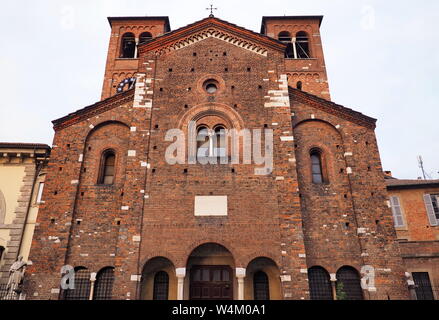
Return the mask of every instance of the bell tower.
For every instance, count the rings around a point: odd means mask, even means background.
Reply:
[[[261,33],[285,43],[287,46],[285,54],[285,68],[287,72],[289,86],[302,90],[325,99],[330,100],[330,95],[327,75],[320,32],[320,27],[324,16],[264,16],[262,22]]]
[[[138,45],[146,42],[152,39],[170,31],[169,17],[149,17],[109,17],[108,20],[111,27],[111,32],[104,79],[101,99],[103,100],[125,90],[131,86],[136,73],[138,69]]]

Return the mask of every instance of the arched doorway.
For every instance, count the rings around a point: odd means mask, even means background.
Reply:
[[[157,257],[148,261],[145,265],[143,269],[141,281],[141,288],[140,295],[142,300],[177,300],[177,286],[176,271],[174,264],[169,259],[162,257]]]
[[[185,296],[192,300],[233,300],[235,295],[234,290],[236,287],[234,273],[235,264],[234,259],[230,251],[221,245],[213,243],[208,243],[198,247],[190,254],[187,264],[186,291]]]
[[[247,274],[245,280],[245,300],[281,300],[282,298],[281,292],[280,273],[278,266],[273,260],[265,257],[260,257],[253,260],[248,264],[246,272]]]

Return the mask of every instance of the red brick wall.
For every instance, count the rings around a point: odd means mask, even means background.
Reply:
[[[391,212],[386,203],[387,197],[378,149],[373,128],[364,127],[346,120],[339,116],[331,115],[310,105],[296,101],[293,93],[292,98],[293,123],[296,147],[296,155],[299,184],[302,202],[303,220],[308,266],[322,266],[331,273],[335,273],[341,267],[345,265],[353,266],[359,270],[366,264],[375,267],[377,293],[370,293],[370,298],[385,299],[398,299],[407,297],[406,287],[404,283],[404,271],[395,234]],[[323,160],[326,165],[329,183],[320,185],[313,184],[311,178],[310,150],[317,147],[323,151]],[[364,232],[358,228],[365,228]]]
[[[165,31],[165,20],[158,19],[156,20],[126,20],[112,22],[111,35],[109,43],[106,66],[101,99],[103,100],[117,93],[117,87],[122,80],[129,78],[135,75],[138,69],[138,58],[130,59],[126,59],[120,58],[121,52],[121,41],[124,34],[128,32],[133,33],[136,39],[144,32],[149,32],[155,37],[162,35]]]

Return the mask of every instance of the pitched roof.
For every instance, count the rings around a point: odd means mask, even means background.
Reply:
[[[0,142],[0,148],[22,149],[43,149],[50,150],[51,148],[50,146],[46,144],[32,143],[24,143],[18,142],[20,143],[10,142]]]
[[[330,101],[311,94],[291,87],[289,87],[289,95],[291,101],[298,101],[307,104],[309,104],[328,113],[333,114],[349,121],[359,124],[359,125],[373,129],[376,127],[376,119],[367,116],[361,113],[348,108]]]
[[[388,189],[392,190],[399,189],[418,189],[435,187],[439,187],[439,180],[406,180],[390,179],[386,179],[386,184]]]
[[[52,121],[55,130],[59,130],[72,125],[90,117],[104,112],[109,110],[122,104],[134,100],[134,88],[128,90],[110,97],[104,100],[98,102],[94,104],[78,110],[63,117]]]
[[[153,50],[173,43],[191,34],[213,26],[227,31],[241,38],[256,42],[272,49],[284,52],[286,45],[278,40],[259,33],[255,32],[218,18],[214,17],[208,17],[190,24],[157,37],[145,43],[139,45],[139,51],[148,50]]]

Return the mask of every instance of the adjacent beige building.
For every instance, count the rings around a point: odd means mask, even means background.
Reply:
[[[389,171],[386,181],[394,219],[395,227],[405,268],[413,282],[413,287],[412,298],[419,300],[428,300],[439,299],[439,180],[401,180],[393,178]]]
[[[7,283],[9,270],[13,262],[21,255],[26,262],[28,260],[30,248],[39,206],[43,189],[47,163],[51,149],[48,145],[42,144],[18,143],[0,143],[0,285]]]

